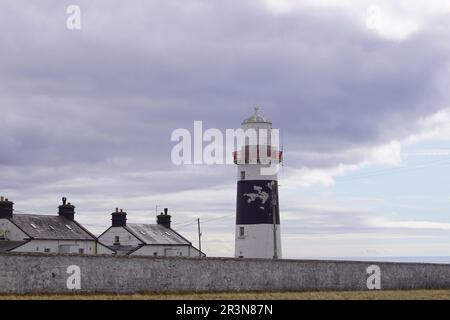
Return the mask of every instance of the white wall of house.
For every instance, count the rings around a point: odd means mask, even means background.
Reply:
[[[116,237],[120,237],[118,239],[120,243],[120,245],[129,246],[136,246],[143,243],[139,240],[125,229],[126,228],[120,227],[111,227],[111,228],[104,233],[104,234],[99,237],[99,241],[108,246],[112,246],[114,245],[116,241]]]
[[[193,257],[203,257],[207,256],[205,254],[200,252],[197,248],[193,247],[190,247],[190,256]]]
[[[26,238],[28,238],[28,236],[8,219],[0,219],[0,238],[4,238],[5,240],[14,241],[22,241]]]
[[[84,240],[31,240],[31,241],[11,251],[14,252],[28,252],[51,253],[71,253],[96,254],[96,241]]]
[[[198,257],[198,252],[193,251],[191,246],[187,245],[183,246],[163,245],[146,245],[131,253],[131,255],[150,256],[182,256],[186,257],[193,256],[194,252]]]
[[[114,251],[108,248],[104,245],[100,243],[97,243],[97,254],[101,255],[105,254],[110,255],[115,253]]]

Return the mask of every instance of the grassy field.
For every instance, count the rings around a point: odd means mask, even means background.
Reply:
[[[117,295],[27,295],[23,296],[13,295],[6,295],[0,296],[1,300],[71,300],[206,300],[232,300],[236,299],[265,300],[277,299],[290,300],[316,300],[320,299],[331,300],[378,300],[382,299],[393,300],[421,300],[425,299],[440,300],[450,300],[450,290],[416,290],[414,291],[381,291],[359,292],[290,292],[268,293],[203,293],[181,294],[149,294]]]

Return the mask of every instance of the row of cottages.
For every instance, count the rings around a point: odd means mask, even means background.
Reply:
[[[166,207],[163,213],[157,216],[157,224],[127,223],[127,213],[122,210],[117,209],[112,214],[112,225],[97,238],[103,244],[120,255],[171,256],[178,256],[195,257],[204,256],[206,255],[192,245],[192,243],[171,228],[171,217],[168,213],[168,209]]]
[[[0,252],[67,253],[93,255],[97,254],[128,255],[175,256],[205,257],[204,253],[195,248],[192,243],[171,229],[171,218],[166,209],[157,218],[157,224],[127,224],[126,212],[117,209],[112,215],[112,225],[99,237],[95,236],[75,220],[75,206],[67,202],[67,198],[63,198],[63,202],[58,208],[58,215],[21,214],[14,210],[14,203],[3,197],[0,197]]]

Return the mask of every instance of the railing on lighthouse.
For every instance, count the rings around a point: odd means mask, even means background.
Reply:
[[[233,160],[235,164],[275,164],[283,162],[283,152],[273,147],[267,146],[263,147],[259,146],[244,146],[241,151],[237,151],[233,152]]]

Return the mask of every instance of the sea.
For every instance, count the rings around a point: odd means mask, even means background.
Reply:
[[[328,260],[351,261],[362,261],[385,262],[394,262],[415,263],[429,263],[446,264],[450,264],[450,256],[396,256],[378,257],[380,256],[374,257],[368,257],[339,257],[305,258],[303,259],[322,260]]]

